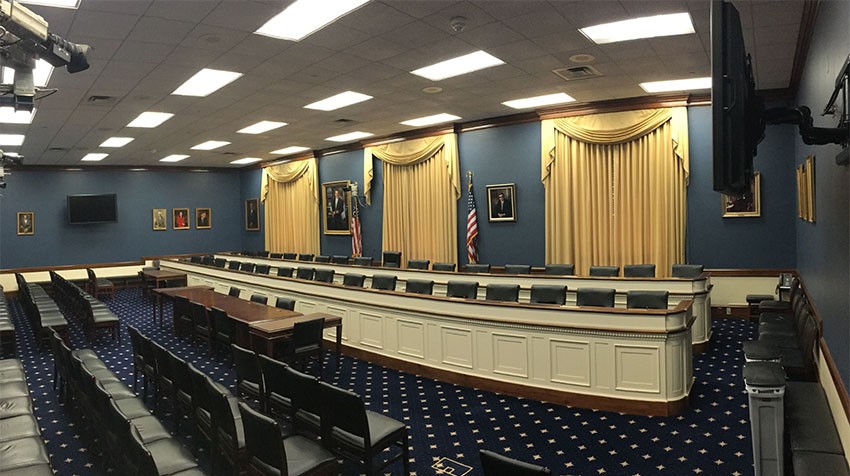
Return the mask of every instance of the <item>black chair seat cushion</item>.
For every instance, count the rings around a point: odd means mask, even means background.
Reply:
[[[5,475],[7,470],[41,464],[50,463],[44,442],[40,437],[28,437],[0,443],[0,473]]]
[[[838,476],[845,476],[850,475],[844,455],[825,453],[806,451],[793,451],[793,475],[798,476],[821,475]]]
[[[791,303],[787,301],[767,300],[769,301],[761,301],[759,304],[759,309],[762,311],[785,311],[791,309]]]
[[[6,419],[22,415],[33,414],[32,402],[28,396],[6,398],[5,396],[0,396],[0,419]]]
[[[819,383],[811,382],[796,382],[792,381],[786,383],[785,405],[786,421],[786,431],[789,435],[790,447],[792,451],[815,451],[825,453],[843,454],[843,450],[826,397]],[[831,475],[837,473],[823,472],[821,473],[803,473],[808,474]]]
[[[110,383],[121,383],[121,379],[110,370],[108,369],[97,369],[93,370],[89,370],[89,371],[95,379],[103,385]]]
[[[140,417],[151,416],[151,411],[140,398],[127,398],[125,399],[115,400],[115,404],[124,416],[128,419],[133,420]]]
[[[162,424],[157,417],[149,414],[149,415],[131,419],[131,424],[138,430],[143,442],[146,446],[151,443],[172,437],[168,431]]]
[[[119,400],[127,398],[136,398],[135,393],[124,384],[121,382],[109,382],[105,383],[101,383],[104,389],[114,400]]]
[[[238,386],[240,391],[254,396],[260,396],[260,387],[259,383],[246,380],[240,381]],[[236,415],[238,415],[238,406],[236,409]]]
[[[745,297],[748,304],[755,304],[760,303],[764,301],[769,301],[774,299],[774,295],[760,294],[749,294]]]
[[[191,454],[175,439],[170,438],[153,442],[144,446],[148,449],[152,455],[159,474],[170,475],[178,472],[196,468],[197,464]]]
[[[292,403],[291,398],[282,395],[276,392],[270,392],[268,397],[268,401],[271,406],[277,409],[282,409],[287,415],[289,412],[292,407]]]
[[[0,442],[30,437],[40,437],[40,432],[38,422],[33,415],[28,414],[0,420]]]
[[[4,399],[18,397],[25,397],[29,396],[28,388],[25,381],[13,381],[11,382],[0,382],[0,398]]]
[[[89,349],[80,349],[72,351],[72,356],[80,358],[84,363],[88,360],[92,360],[101,361],[97,355],[93,350]],[[101,362],[103,368],[107,368],[105,364]]]
[[[336,459],[334,455],[316,443],[300,435],[288,437],[283,440],[289,476],[299,476],[305,474],[321,474],[322,467],[336,465]]]
[[[766,343],[780,349],[792,349],[799,348],[799,345],[797,337],[792,335],[770,334],[760,334],[758,340]]]
[[[406,430],[406,426],[401,422],[385,415],[367,410],[366,413],[369,429],[370,439],[373,446],[377,446],[386,439],[397,433],[400,435]],[[335,427],[331,430],[331,435],[334,440],[350,448],[360,450],[364,449],[364,439]]]
[[[321,418],[317,415],[303,409],[299,409],[294,415],[294,419],[296,426],[303,427],[316,434],[320,434],[321,430]]]
[[[743,344],[743,348],[744,354],[747,360],[755,360],[759,361],[779,359],[781,355],[779,349],[763,341],[759,341],[748,341]]]
[[[3,472],[3,476],[52,476],[55,474],[49,464],[44,463],[37,464],[15,469],[5,470]]]

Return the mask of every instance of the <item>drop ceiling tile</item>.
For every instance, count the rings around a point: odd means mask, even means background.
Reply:
[[[176,45],[180,44],[194,28],[195,24],[190,22],[150,17],[142,17],[135,26],[128,37],[128,39],[135,41]]]
[[[383,38],[375,37],[348,48],[343,53],[353,55],[372,61],[379,61],[396,56],[400,55],[406,52],[407,50],[395,43]]]
[[[210,1],[184,0],[155,0],[146,12],[148,16],[171,20],[198,22],[208,15],[216,6],[218,2]],[[115,0],[106,0],[110,2]]]
[[[138,62],[159,64],[163,59],[169,55],[175,46],[169,44],[134,41],[127,40],[123,42],[114,54],[111,59]]]
[[[87,12],[84,14],[80,13],[76,17],[68,35],[70,40],[80,35],[95,38],[124,39],[127,35],[135,26],[141,17],[135,14],[112,13],[100,12]]]
[[[446,33],[453,35],[457,33],[456,24],[453,25],[452,20],[459,17],[463,19],[464,28],[475,28],[484,26],[496,20],[487,13],[486,9],[479,8],[472,2],[458,2],[458,3],[439,11],[425,17],[422,20]]]
[[[486,49],[523,40],[523,36],[512,29],[506,28],[500,22],[492,22],[479,27],[468,27],[463,31],[457,34],[457,37],[472,45],[482,49]]]
[[[394,7],[398,2],[388,5],[383,2],[372,1],[366,4],[357,10],[337,20],[338,24],[364,32],[373,35],[378,35],[386,32],[387,25],[391,25],[395,28],[403,26],[416,20],[415,18]]]
[[[609,22],[623,20],[631,18],[633,14],[628,13],[623,6],[623,2],[615,1],[596,1],[592,2],[582,1],[556,1],[551,4],[577,28],[581,28]]]
[[[343,26],[337,26],[333,29],[327,28],[322,29],[310,35],[299,42],[300,43],[308,44],[322,47],[335,51],[341,51],[353,45],[356,45],[370,38],[370,34],[351,28]]]
[[[275,2],[219,1],[215,9],[203,18],[203,24],[238,30],[249,33],[254,32],[271,18],[282,11],[280,3]]]
[[[564,19],[560,12],[548,4],[540,4],[538,8],[531,12],[514,17],[503,19],[504,24],[512,29],[528,38],[536,38],[564,31]]]
[[[784,25],[789,27],[787,31],[795,36],[798,29],[794,27],[799,25],[802,15],[805,2],[769,1],[752,2],[753,18],[753,26],[757,28]]]
[[[546,51],[550,53],[558,53],[566,51],[576,50],[589,47],[594,44],[577,31],[563,31],[534,38],[534,43],[538,45]]]

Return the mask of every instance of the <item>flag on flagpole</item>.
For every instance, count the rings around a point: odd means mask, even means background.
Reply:
[[[478,230],[476,206],[472,189],[472,177],[471,173],[468,173],[468,205],[467,228],[467,234],[466,239],[468,262],[473,264],[478,262],[478,252],[477,248]]]
[[[357,257],[362,255],[362,248],[361,225],[359,215],[359,208],[356,197],[352,197],[351,229],[352,237],[352,256]]]

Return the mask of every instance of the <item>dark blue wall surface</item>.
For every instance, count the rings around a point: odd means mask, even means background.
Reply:
[[[133,261],[145,256],[213,251],[238,248],[240,243],[241,208],[237,204],[239,200],[239,175],[234,172],[52,171],[15,171],[0,199],[0,220],[6,223],[0,236],[0,268],[11,268],[128,261]],[[66,196],[77,194],[106,194],[117,193],[118,221],[114,223],[83,225],[67,225]],[[34,211],[35,235],[17,237],[15,225],[18,211]],[[191,230],[173,230],[171,224],[171,209],[176,208],[190,208]],[[197,230],[194,226],[194,211],[195,207],[210,208],[212,213],[212,229]],[[152,231],[152,208],[169,208],[169,228],[164,231]]]
[[[239,175],[240,181],[240,206],[239,213],[241,217],[241,243],[239,247],[230,251],[260,251],[265,249],[265,227],[264,204],[260,202],[259,212],[260,226],[260,231],[247,231],[245,228],[245,201],[249,199],[261,199],[260,192],[262,176],[262,169],[250,169],[242,171]]]
[[[462,195],[458,203],[458,250],[460,257],[459,264],[467,264],[466,243],[466,227],[468,211],[466,171],[472,171],[479,229],[479,262],[496,265],[509,264],[529,264],[540,267],[545,264],[544,188],[540,179],[540,123],[524,124],[486,129],[461,134],[459,138],[459,149]],[[516,183],[515,207],[517,220],[513,222],[489,222],[486,185]]]
[[[838,145],[808,146],[796,137],[796,163],[802,163],[808,155],[815,155],[816,201],[816,224],[796,220],[798,267],[824,323],[824,335],[845,385],[850,386],[850,287],[850,167],[836,165],[834,157],[841,149]],[[820,2],[818,17],[797,98],[797,104],[810,106],[814,113],[814,125],[824,127],[836,127],[836,117],[822,117],[819,113],[832,93],[837,73],[850,52],[850,2],[844,1]]]
[[[761,217],[722,218],[722,197],[712,189],[711,107],[691,107],[689,112],[690,166],[690,184],[688,189],[687,256],[689,262],[702,264],[708,268],[794,268],[796,260],[794,221],[796,214],[796,204],[793,141],[794,128],[790,126],[768,126],[764,140],[759,146],[753,168],[761,173]]]

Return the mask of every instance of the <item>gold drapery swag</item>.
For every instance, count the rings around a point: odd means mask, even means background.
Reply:
[[[403,262],[409,259],[428,259],[432,261],[453,262],[457,261],[457,201],[460,196],[460,187],[457,142],[455,133],[393,143],[364,148],[364,198],[371,204],[371,182],[373,175],[373,155],[383,162],[384,205],[383,210],[383,250],[402,251]]]
[[[289,252],[319,254],[320,245],[319,236],[319,199],[316,158],[302,160],[263,168],[261,188],[261,199],[265,205],[265,237],[266,249],[275,252]]]
[[[548,263],[574,263],[578,274],[587,274],[591,265],[617,265],[655,263],[658,276],[669,276],[671,265],[684,260],[686,208],[686,192],[689,170],[689,151],[686,107],[619,112],[548,120],[542,121],[541,179],[545,187],[546,259]]]

